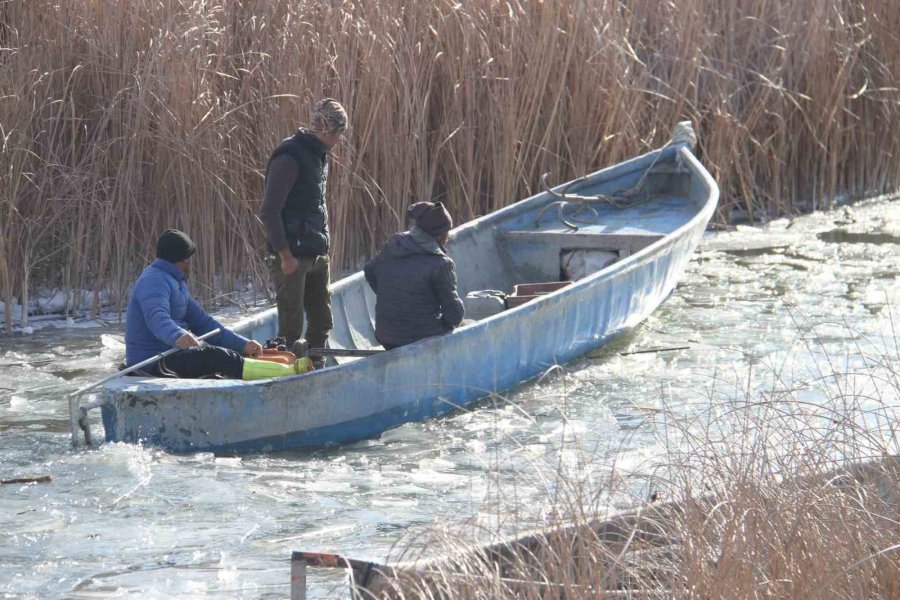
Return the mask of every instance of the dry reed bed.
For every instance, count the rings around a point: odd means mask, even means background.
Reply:
[[[558,182],[662,144],[676,121],[689,118],[698,125],[702,156],[723,188],[721,220],[737,207],[757,217],[815,208],[844,193],[854,196],[897,188],[900,171],[900,93],[894,86],[900,71],[900,15],[889,0],[774,2],[763,0],[606,1],[472,2],[163,0],[2,0],[0,12],[0,300],[24,303],[41,286],[93,291],[92,301],[68,308],[98,310],[103,292],[121,307],[131,280],[151,255],[154,238],[168,225],[188,230],[200,245],[194,288],[204,299],[263,281],[263,231],[256,219],[265,162],[272,146],[304,121],[311,101],[326,94],[339,98],[349,107],[353,131],[337,155],[330,183],[335,270],[356,266],[402,223],[404,207],[421,198],[441,198],[460,222],[494,210],[537,190],[540,173],[551,170]]]
[[[649,599],[678,598],[891,599],[900,594],[900,523],[900,459],[891,457],[858,466],[848,471],[838,470],[783,482],[770,477],[759,480],[729,477],[730,487],[705,496],[679,495],[677,500],[627,513],[610,520],[576,522],[566,527],[489,550],[473,550],[461,543],[442,543],[439,548],[453,559],[418,562],[416,566],[389,572],[387,577],[369,575],[368,585],[359,589],[361,597],[372,598],[620,598]]]
[[[558,446],[547,463],[522,474],[519,485],[553,490],[539,512],[536,499],[525,494],[517,512],[500,499],[519,495],[515,489],[497,489],[497,523],[524,523],[542,512],[565,524],[514,537],[512,544],[485,525],[442,532],[401,552],[408,559],[385,577],[372,577],[362,597],[421,598],[674,598],[887,599],[900,597],[900,443],[897,420],[900,403],[900,354],[895,337],[878,352],[847,348],[844,361],[817,355],[809,378],[787,382],[784,370],[757,368],[736,381],[719,380],[710,392],[708,408],[678,415],[664,412],[656,418],[665,455],[626,471],[600,457],[608,476],[599,484],[591,455],[564,461],[564,452],[583,453],[574,437]],[[610,503],[630,496],[643,506],[609,519]],[[472,537],[494,539],[493,545],[473,550]],[[805,340],[818,339],[813,328]]]

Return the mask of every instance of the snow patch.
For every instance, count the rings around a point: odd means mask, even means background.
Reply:
[[[34,323],[41,315],[48,315],[58,322],[52,325],[59,327],[84,327],[80,320],[75,318],[79,313],[85,314],[93,307],[94,297],[94,292],[89,290],[74,290],[67,292],[57,289],[41,289],[35,298],[29,300],[27,307],[27,313],[29,326],[13,329],[25,333],[30,333],[45,326]],[[11,315],[12,321],[21,323],[24,309],[18,298],[13,297],[9,307],[4,302],[0,300],[0,324],[5,323],[8,311]],[[109,307],[111,303],[111,293],[103,291],[99,296],[100,307]],[[100,323],[92,321],[87,326],[96,326]],[[68,313],[62,318],[64,312]]]

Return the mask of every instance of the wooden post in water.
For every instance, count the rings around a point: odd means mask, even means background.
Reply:
[[[307,563],[305,557],[302,552],[293,552],[291,560],[291,581],[290,585],[291,595],[291,600],[306,600],[306,579]]]

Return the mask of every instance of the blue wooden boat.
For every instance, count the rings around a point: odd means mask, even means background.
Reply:
[[[577,278],[572,284],[515,307],[468,323],[451,333],[364,358],[344,358],[324,369],[298,376],[258,382],[207,380],[120,378],[104,385],[99,400],[106,440],[150,444],[172,451],[252,452],[341,444],[372,437],[404,423],[439,416],[491,394],[503,391],[600,346],[640,323],[673,292],[718,203],[718,186],[693,154],[693,134],[689,124],[679,124],[682,132],[662,148],[538,194],[452,230],[447,252],[456,260],[461,297],[479,290],[512,291],[517,284],[560,281],[561,277]],[[373,333],[375,297],[359,271],[332,284],[334,327],[329,343],[332,348],[357,349],[379,348]],[[236,323],[234,329],[259,341],[275,337],[277,325],[275,308]],[[561,275],[573,262],[581,264],[581,273]]]

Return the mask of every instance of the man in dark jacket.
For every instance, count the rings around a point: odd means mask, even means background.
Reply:
[[[408,215],[415,219],[415,224],[409,231],[393,235],[382,250],[364,269],[366,279],[376,294],[376,338],[387,350],[451,331],[461,323],[464,315],[464,305],[457,292],[457,280],[454,263],[444,250],[452,223],[450,215],[441,203],[421,202],[408,207]]]
[[[193,378],[215,375],[236,379],[259,379],[283,375],[292,375],[309,369],[308,360],[292,366],[246,358],[257,356],[263,351],[261,345],[227,329],[205,312],[190,295],[185,281],[190,272],[190,260],[196,249],[194,242],[183,232],[171,229],[164,232],[157,242],[157,257],[142,273],[133,287],[126,314],[126,366],[134,365],[174,347],[182,349],[143,369],[148,375]],[[204,344],[196,338],[217,328],[222,330]]]
[[[334,99],[327,98],[320,101],[313,110],[310,129],[300,128],[293,136],[282,141],[272,153],[267,167],[264,195],[260,217],[266,229],[270,256],[267,261],[275,288],[279,322],[278,336],[284,337],[288,347],[303,334],[304,310],[308,320],[306,337],[311,347],[324,347],[333,325],[329,289],[329,265],[328,260],[329,238],[327,223],[326,188],[329,164],[328,155],[331,148],[340,142],[347,127],[347,116],[343,107]]]

